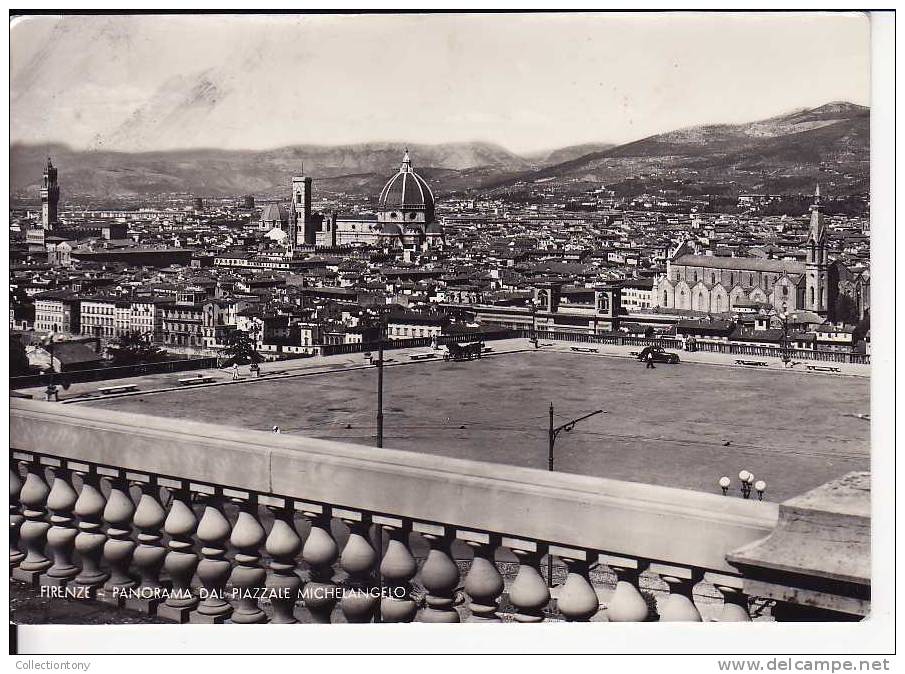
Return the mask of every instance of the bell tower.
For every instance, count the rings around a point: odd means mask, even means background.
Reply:
[[[43,176],[42,188],[40,193],[42,204],[42,225],[45,230],[52,230],[58,221],[59,187],[57,181],[57,169],[53,165],[50,157],[48,157]]]
[[[291,249],[295,249],[298,245],[315,245],[315,235],[311,213],[311,192],[312,178],[305,176],[297,176],[292,178],[291,190],[292,194],[291,200],[288,243]]]
[[[815,192],[814,201],[810,208],[811,213],[809,231],[806,246],[807,254],[805,268],[806,272],[805,297],[804,305],[806,309],[825,317],[828,313],[828,271],[826,246],[827,240],[827,229],[821,213],[820,192],[818,184]]]

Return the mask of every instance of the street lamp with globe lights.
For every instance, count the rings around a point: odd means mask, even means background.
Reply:
[[[740,483],[740,489],[742,497],[746,499],[750,499],[752,489],[757,492],[759,500],[763,500],[763,496],[767,486],[764,480],[755,480],[755,475],[747,470],[741,470],[738,475]],[[731,485],[731,479],[727,476],[723,476],[718,479],[718,484],[721,489],[724,496],[728,494],[729,489]]]
[[[722,490],[723,495],[727,495],[731,482],[730,478],[727,476],[722,476],[718,482],[719,485]]]
[[[750,471],[742,470],[738,475],[740,482],[740,487],[743,497],[746,499],[750,498],[751,486],[754,480],[754,476]]]
[[[763,500],[763,496],[767,486],[765,480],[759,480],[754,483],[754,488],[758,495],[758,500]]]

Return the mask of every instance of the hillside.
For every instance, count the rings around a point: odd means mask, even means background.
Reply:
[[[670,182],[705,187],[719,184],[735,191],[751,190],[773,192],[795,191],[819,181],[838,193],[867,192],[869,177],[869,108],[849,103],[831,103],[814,109],[798,111],[764,120],[738,125],[707,125],[672,131],[596,152],[508,179],[491,186],[496,191],[542,178],[554,178],[554,185],[571,185],[577,190],[586,185],[618,186],[627,181]]]
[[[521,157],[497,145],[475,142],[409,146],[416,170],[428,180],[439,195],[462,193],[497,195],[522,191],[535,180],[553,178],[543,184],[570,195],[603,185],[624,195],[663,190],[687,194],[736,194],[743,191],[790,193],[810,191],[818,180],[833,195],[863,193],[869,191],[869,108],[847,103],[831,103],[820,107],[739,125],[706,125],[672,131],[618,146],[591,143]],[[149,196],[176,192],[208,197],[241,195],[285,196],[290,177],[305,172],[325,191],[374,196],[400,163],[403,143],[370,143],[338,146],[302,145],[259,151],[205,149],[150,152],[77,151],[62,145],[12,145],[9,188],[14,199],[33,200],[37,198],[44,160],[49,153],[60,170],[63,199],[83,200]]]
[[[371,143],[357,145],[329,146],[295,146],[263,151],[239,151],[207,149],[133,153],[105,151],[77,151],[62,145],[15,145],[11,146],[10,187],[12,195],[22,198],[34,198],[39,190],[44,162],[49,154],[59,169],[63,193],[76,197],[116,198],[180,192],[212,197],[248,193],[264,195],[285,193],[290,176],[306,172],[331,190],[375,194],[398,167],[404,147],[403,143]],[[415,168],[427,178],[442,178],[445,190],[457,189],[457,184],[472,174],[476,184],[482,184],[481,173],[494,180],[531,168],[530,162],[498,146],[486,143],[451,143],[435,145],[409,145]]]
[[[596,152],[603,152],[616,146],[611,143],[588,143],[584,144],[576,145],[561,148],[528,154],[524,157],[529,160],[537,166],[542,167],[550,166],[566,162]]]

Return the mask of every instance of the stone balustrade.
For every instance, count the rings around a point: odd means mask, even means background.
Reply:
[[[176,428],[169,419],[11,398],[10,563],[14,579],[55,588],[72,598],[91,597],[179,622],[219,623],[368,622],[489,622],[702,620],[701,592],[708,594],[707,619],[750,621],[751,587],[764,587],[758,571],[766,567],[750,551],[776,535],[781,505],[662,487],[180,421]],[[784,571],[787,587],[806,587],[810,606],[827,574],[797,568]],[[859,601],[839,604],[842,615],[864,616],[869,605],[858,592]],[[832,592],[819,601],[823,619],[834,618]],[[799,594],[768,595],[769,605],[796,603]],[[832,581],[870,582],[834,567]],[[547,558],[555,560],[557,583],[550,589],[545,575]],[[741,562],[731,560],[737,550],[749,550]],[[614,589],[600,585],[604,574]]]

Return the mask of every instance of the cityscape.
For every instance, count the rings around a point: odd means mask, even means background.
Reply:
[[[511,151],[491,141],[426,141],[420,132],[394,142],[290,143],[276,149],[129,146],[151,114],[133,115],[134,135],[108,135],[91,147],[59,134],[41,143],[15,131],[10,150],[10,228],[11,616],[18,624],[214,624],[227,623],[859,622],[871,614],[871,254],[870,109],[864,100],[827,99],[760,119],[712,119],[619,142],[617,135],[546,150]],[[55,61],[40,52],[12,75],[12,117],[25,113],[29,83]],[[205,70],[204,104],[216,111],[217,74]]]

